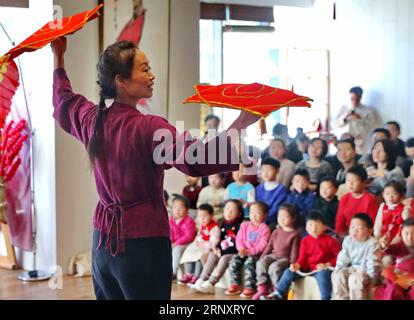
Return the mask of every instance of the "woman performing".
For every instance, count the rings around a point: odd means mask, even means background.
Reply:
[[[92,268],[94,290],[97,299],[147,299],[170,300],[172,273],[172,258],[168,217],[163,198],[164,170],[174,167],[191,176],[205,176],[217,173],[237,171],[239,167],[237,154],[233,157],[229,129],[240,132],[258,120],[258,116],[243,112],[226,131],[205,144],[196,139],[189,139],[190,135],[187,131],[176,137],[176,129],[163,118],[152,115],[144,115],[135,108],[139,99],[152,97],[154,78],[145,54],[129,41],[118,42],[108,47],[101,55],[97,66],[100,91],[100,101],[98,105],[73,92],[65,70],[64,58],[67,46],[66,38],[60,38],[52,43],[55,60],[53,95],[54,117],[62,128],[85,145],[90,159],[100,200],[96,208],[93,221],[94,231],[93,235]],[[189,163],[187,155],[195,150],[209,160],[207,164]],[[210,153],[226,147],[227,164],[223,164],[221,152]],[[114,99],[114,103],[107,109],[105,99]],[[162,130],[165,139],[157,139],[158,130]],[[211,163],[212,156],[216,161]],[[162,157],[167,161],[159,161]]]

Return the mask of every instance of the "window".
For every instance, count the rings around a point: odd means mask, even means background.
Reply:
[[[282,44],[278,40],[278,31],[273,28],[274,24],[269,22],[240,21],[230,20],[202,20],[200,22],[200,44],[201,74],[200,82],[216,85],[223,83],[247,83],[258,82],[277,87],[290,90],[313,99],[312,108],[284,108],[269,115],[266,119],[266,126],[269,136],[274,125],[279,122],[288,125],[290,135],[295,137],[297,128],[301,127],[306,132],[314,132],[316,124],[320,122],[324,130],[330,130],[327,126],[327,119],[329,119],[330,87],[329,50],[324,50],[301,48],[291,48]],[[254,125],[247,129],[250,143],[262,149],[268,145],[268,139],[258,136],[258,126]],[[222,128],[227,128],[239,111],[228,109],[214,108],[213,112],[222,118]]]

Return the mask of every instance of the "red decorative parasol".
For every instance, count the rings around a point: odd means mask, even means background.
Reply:
[[[224,84],[216,86],[204,85],[195,86],[197,94],[186,99],[183,103],[203,103],[211,106],[222,107],[247,111],[260,116],[265,117],[271,113],[281,108],[290,106],[295,107],[311,107],[308,101],[314,101],[308,97],[300,96],[288,90],[281,89],[257,83],[250,84]]]
[[[23,53],[37,50],[52,42],[58,38],[71,34],[79,30],[88,22],[100,16],[99,10],[103,7],[103,3],[97,7],[95,9],[77,14],[73,16],[66,17],[61,20],[56,20],[48,23],[32,35],[17,46],[9,51],[10,59],[14,59]]]
[[[4,125],[7,117],[10,111],[12,99],[19,85],[19,72],[17,67],[14,61],[9,59],[8,55],[0,57],[0,127],[1,129]]]

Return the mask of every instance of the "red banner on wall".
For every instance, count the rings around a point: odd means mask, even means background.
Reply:
[[[8,209],[8,223],[10,228],[11,240],[13,245],[25,251],[33,251],[32,227],[31,206],[31,189],[30,146],[30,142],[28,138],[24,143],[19,155],[22,161],[21,165],[15,175],[6,185],[6,197]],[[10,114],[12,119],[17,122],[23,119],[29,124],[26,109],[22,106],[17,106],[14,102]],[[27,134],[30,136],[29,128],[22,134]]]

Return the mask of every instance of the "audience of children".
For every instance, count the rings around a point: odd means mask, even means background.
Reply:
[[[170,227],[171,233],[172,257],[172,261],[173,279],[176,279],[180,260],[183,253],[187,246],[195,239],[197,231],[196,226],[194,221],[188,214],[189,205],[187,200],[184,197],[177,196],[173,199],[172,208],[172,215],[169,220]]]
[[[308,212],[310,211],[314,203],[315,197],[314,193],[309,190],[310,182],[309,174],[307,170],[303,169],[297,169],[294,174],[292,184],[292,191],[286,196],[285,203],[295,204],[299,208],[301,219],[300,223],[302,227],[305,227]]]
[[[375,299],[414,299],[414,222],[413,218],[414,202],[410,197],[414,197],[414,138],[408,139],[402,152],[403,141],[399,137],[399,125],[389,121],[384,128],[377,128],[372,133],[372,153],[360,158],[366,169],[358,164],[353,137],[342,138],[336,145],[337,174],[333,177],[331,163],[323,160],[328,150],[326,142],[320,138],[312,139],[308,148],[302,152],[304,160],[298,163],[293,171],[292,163],[285,158],[286,149],[284,140],[277,137],[269,144],[268,157],[257,161],[260,166],[260,184],[255,188],[241,171],[231,173],[234,181],[224,190],[223,174],[208,176],[209,185],[200,191],[199,178],[186,177],[187,184],[182,193],[191,201],[189,206],[185,198],[177,197],[173,199],[170,222],[173,253],[173,278],[177,275],[179,262],[183,263],[185,272],[178,283],[190,285],[194,290],[205,293],[214,293],[214,287],[228,268],[232,285],[224,292],[229,295],[241,293],[242,297],[256,299],[274,298],[279,299],[285,297],[292,283],[309,272],[317,280],[322,299],[342,299],[360,300],[370,298],[376,285]],[[199,232],[197,238],[195,223],[188,214],[188,210],[196,207]],[[300,233],[305,221],[308,235],[301,240]],[[306,142],[307,136],[303,134],[303,139],[296,139]]]
[[[380,256],[381,254],[378,240],[372,236],[373,228],[373,222],[370,216],[364,213],[358,213],[352,218],[348,236],[346,236],[342,244],[342,249],[337,257],[336,266],[332,276],[333,295],[335,300],[365,300],[369,298],[371,286],[377,281],[380,271],[381,265]]]
[[[220,230],[218,224],[213,220],[214,210],[212,206],[208,204],[201,204],[197,213],[197,219],[199,227],[199,232],[196,238],[185,250],[180,262],[180,264],[184,264],[185,270],[185,275],[178,281],[183,284],[195,284],[202,272],[202,266],[205,262],[210,251],[217,246],[220,239]]]
[[[298,229],[300,222],[300,218],[299,211],[296,205],[288,204],[284,204],[279,207],[277,220],[279,225],[272,233],[269,241],[258,262],[256,267],[257,285],[257,292],[252,299],[257,300],[266,295],[277,286],[280,277],[285,269],[290,265],[296,262],[299,253],[300,237],[300,233]]]
[[[284,185],[277,183],[277,178],[280,167],[279,161],[272,158],[267,158],[262,161],[260,174],[263,182],[258,186],[256,188],[256,201],[262,202],[266,203],[269,207],[269,212],[268,216],[266,220],[266,224],[273,230],[275,226],[277,219],[277,214],[279,207],[285,200],[289,191]]]
[[[214,209],[215,213],[214,212],[214,217],[217,222],[222,219],[223,215],[223,207],[224,201],[226,194],[226,190],[223,186],[224,184],[225,174],[216,174],[208,176],[209,185],[202,189],[198,196],[197,207],[201,205],[206,203],[211,205]]]
[[[298,271],[307,272],[312,272],[312,276],[316,279],[322,300],[330,300],[332,291],[331,276],[332,272],[331,268],[335,266],[338,254],[341,249],[340,243],[334,238],[326,233],[326,226],[323,217],[317,212],[310,211],[306,225],[306,230],[308,234],[301,242],[299,252],[299,256],[296,262],[290,265],[290,267],[284,271],[273,293],[266,297],[279,300],[284,298],[293,282],[304,277]]]
[[[240,201],[243,205],[244,209],[244,217],[247,218],[249,217],[249,209],[250,205],[255,201],[255,188],[252,184],[248,182],[243,174],[242,169],[241,170],[233,172],[232,175],[234,182],[229,184],[226,189],[226,193],[224,199],[225,200],[232,199],[236,199]]]
[[[202,293],[214,293],[214,287],[224,274],[232,257],[237,253],[236,240],[236,236],[239,230],[243,217],[243,205],[239,200],[231,199],[226,204],[224,208],[224,221],[220,227],[220,240],[218,246],[214,247],[209,254],[203,268],[201,275],[192,288],[193,289]]]
[[[238,253],[232,257],[229,268],[231,277],[231,284],[224,294],[229,295],[241,294],[241,298],[251,298],[256,292],[256,264],[260,256],[268,244],[270,236],[270,229],[264,222],[269,210],[267,204],[260,202],[255,202],[250,209],[250,221],[246,221],[242,223],[236,237],[236,246]],[[242,291],[241,282],[242,284],[242,269],[244,269],[244,290]]]
[[[338,209],[339,202],[336,194],[338,190],[338,183],[336,179],[330,175],[326,177],[322,178],[319,184],[319,189],[318,196],[314,201],[312,209],[319,212],[324,218],[326,223],[327,228],[330,232],[334,232],[335,228],[336,217]]]

